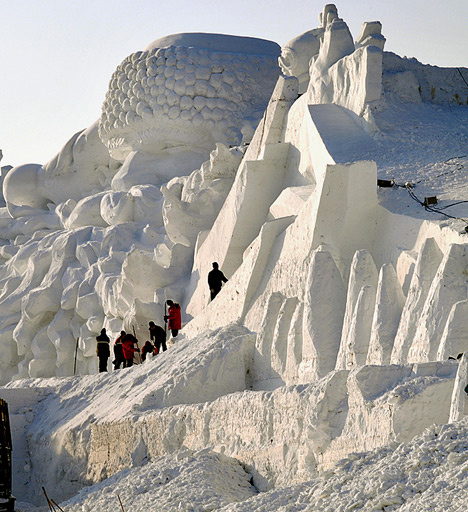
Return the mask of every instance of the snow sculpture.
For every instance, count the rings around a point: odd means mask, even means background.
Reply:
[[[468,315],[468,300],[463,300],[454,304],[447,320],[440,344],[437,355],[437,360],[445,360],[451,357],[456,357],[461,353],[465,351],[468,344],[468,334],[466,326]]]
[[[367,22],[363,24],[361,33],[355,45],[347,25],[339,16],[335,5],[328,4],[319,17],[322,26],[294,39],[287,44],[282,52],[280,64],[284,73],[297,76],[300,82],[300,92],[307,92],[309,103],[334,103],[348,108],[371,123],[373,123],[366,106],[381,97],[382,81],[382,58],[385,39],[381,34],[381,22]],[[307,75],[305,69],[305,63],[309,61],[309,70]],[[317,41],[321,42],[317,49]],[[306,83],[309,76],[308,88]]]
[[[368,46],[375,46],[379,48],[383,51],[386,39],[381,33],[382,25],[378,20],[373,22],[364,22],[362,28],[361,33],[356,42],[356,49],[361,47]]]
[[[309,81],[309,73],[310,59],[319,52],[320,42],[319,36],[323,33],[321,29],[314,29],[303,34],[291,40],[282,48],[279,60],[279,64],[284,75],[289,76],[293,76],[297,78],[299,82],[299,91],[300,95],[306,91]]]
[[[11,261],[2,268],[6,284],[0,302],[6,313],[0,329],[0,346],[6,356],[1,360],[2,381],[29,376],[70,375],[70,364],[78,337],[77,373],[93,373],[95,336],[104,325],[111,335],[136,323],[146,326],[148,319],[162,316],[165,294],[182,301],[185,285],[183,279],[190,271],[195,241],[199,232],[210,228],[229,191],[243,152],[226,146],[249,141],[272,91],[280,71],[277,63],[280,47],[275,43],[261,39],[210,34],[179,34],[160,39],[124,60],[112,77],[100,120],[71,138],[57,156],[45,165],[31,164],[20,166],[8,174],[4,187],[8,211],[2,219],[2,236],[17,243],[2,247],[2,257]]]
[[[351,264],[347,295],[347,300],[340,346],[337,358],[336,369],[348,369],[365,364],[371,335],[372,317],[377,289],[378,275],[376,267],[372,257],[366,250],[360,250],[355,253]]]
[[[439,267],[430,287],[419,318],[419,322],[408,355],[408,362],[423,362],[435,360],[446,324],[452,310],[452,306],[458,302],[466,300],[468,292],[468,246],[464,244],[452,244],[444,255]]]
[[[212,149],[216,141],[234,144],[241,142],[243,129],[248,117],[262,109],[270,96],[280,69],[274,64],[280,50],[277,44],[264,40],[215,34],[194,33],[173,35],[154,41],[142,52],[135,53],[126,58],[113,74],[103,107],[100,123],[100,136],[114,158],[122,160],[131,152],[142,148],[151,153],[184,145],[196,146]]]
[[[175,178],[169,182],[167,186],[162,186],[161,191],[164,196],[164,224],[170,240],[175,243],[180,243],[187,246],[193,246],[199,233],[211,227],[224,202],[231,187],[242,156],[241,151],[237,148],[229,149],[220,142],[210,156],[210,160],[204,163],[201,168],[195,171],[188,177]]]
[[[47,203],[59,204],[69,200],[79,201],[109,183],[109,177],[113,176],[120,164],[110,158],[107,149],[99,139],[97,121],[87,129],[77,133],[68,141],[56,157],[43,166],[36,164],[30,164],[22,165],[12,169],[6,176],[3,187],[4,195],[9,213],[13,217],[19,217],[25,214],[31,214],[31,209],[40,209],[47,210]]]
[[[346,290],[340,273],[331,254],[320,246],[312,255],[306,284],[305,309],[303,319],[303,358],[299,368],[299,375],[302,382],[314,381],[324,376],[334,369],[339,348],[346,301]],[[321,298],[318,305],[317,297]]]
[[[391,363],[396,364],[403,364],[407,361],[408,353],[416,331],[421,313],[432,282],[442,259],[442,252],[433,238],[429,238],[422,244],[411,281],[409,290],[394,343],[391,359]]]
[[[281,55],[279,59],[279,63],[283,73],[287,76],[295,76],[299,82],[299,94],[306,92],[309,81],[309,71],[311,59],[319,53],[325,29],[330,24],[338,17],[338,12],[335,4],[327,4],[319,15],[320,26],[312,30],[306,32],[289,41],[281,50]]]
[[[367,364],[377,364],[382,365],[389,364],[395,337],[405,300],[402,290],[397,278],[395,270],[391,264],[384,264],[380,271],[376,299],[376,304],[372,324],[372,332],[369,344],[369,351],[367,359]]]

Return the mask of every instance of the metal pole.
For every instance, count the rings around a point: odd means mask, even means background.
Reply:
[[[76,375],[76,369],[77,357],[77,353],[79,341],[79,337],[78,336],[76,343],[75,353],[74,364],[74,373],[72,374]]]
[[[136,337],[136,332],[134,327],[132,325],[132,329],[133,331],[134,337],[136,341],[137,348],[139,349],[138,341]],[[139,350],[138,352],[140,363],[140,364],[142,363],[141,354]]]

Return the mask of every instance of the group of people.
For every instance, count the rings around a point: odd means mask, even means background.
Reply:
[[[114,370],[120,369],[121,365],[124,368],[132,367],[135,353],[139,353],[141,362],[145,360],[148,354],[155,355],[167,350],[166,337],[166,330],[152,321],[149,321],[149,334],[150,340],[146,341],[141,351],[138,345],[138,339],[133,335],[122,330],[119,337],[115,340],[113,349],[114,353],[114,358],[113,362]],[[99,372],[106,372],[110,355],[110,340],[104,327],[96,338],[97,344],[96,354],[99,360]],[[168,299],[166,303],[169,308],[164,318],[173,337],[175,338],[181,328],[181,312],[180,305]]]
[[[122,330],[119,337],[114,341],[114,361],[113,359],[114,370],[120,369],[121,364],[123,368],[132,367],[135,353],[136,352],[140,354],[140,360],[144,361],[148,354],[156,355],[163,351],[167,351],[166,339],[167,335],[165,329],[151,321],[149,323],[149,334],[150,340],[146,341],[141,351],[140,350],[136,336]],[[181,328],[181,310],[180,305],[170,300],[165,300],[168,310],[164,317],[164,321],[172,335],[173,338],[177,337],[178,332]],[[104,327],[96,338],[97,344],[96,354],[99,360],[99,372],[106,372],[110,353],[110,340]],[[213,300],[221,290],[223,284],[228,281],[224,274],[219,268],[218,262],[211,263],[213,268],[208,274],[208,282],[211,300]]]

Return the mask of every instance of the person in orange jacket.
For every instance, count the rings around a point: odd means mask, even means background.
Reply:
[[[166,303],[169,307],[168,314],[164,318],[165,322],[168,322],[168,327],[171,332],[173,337],[177,336],[178,332],[181,328],[181,309],[179,304],[175,303],[171,300],[167,300]]]

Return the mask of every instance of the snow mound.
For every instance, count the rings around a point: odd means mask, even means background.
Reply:
[[[251,477],[236,460],[210,451],[194,452],[187,450],[172,455],[158,458],[143,466],[124,470],[100,483],[83,489],[75,497],[60,505],[69,512],[85,512],[96,510],[101,512],[114,511],[120,507],[118,495],[125,510],[138,511],[158,510],[167,512],[216,510],[231,503],[243,501],[256,494],[256,490],[250,483]]]

